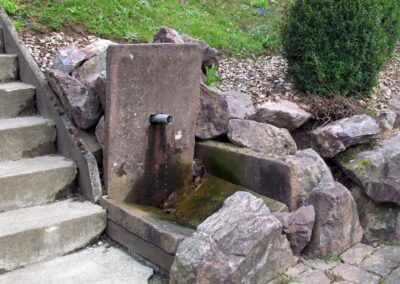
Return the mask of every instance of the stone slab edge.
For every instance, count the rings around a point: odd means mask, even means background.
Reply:
[[[109,220],[108,221],[107,226],[106,233],[110,238],[118,243],[127,249],[134,254],[138,255],[148,261],[149,261],[157,267],[160,273],[168,275],[174,260],[174,255],[166,253],[165,251],[133,234],[117,224]]]
[[[122,227],[130,233],[162,250],[168,254],[174,255],[180,242],[184,239],[191,236],[194,231],[178,225],[167,220],[158,220],[154,217],[147,215],[147,212],[135,207],[134,210],[129,210],[125,205],[109,199],[103,198],[101,202],[102,207],[106,209],[108,213],[108,220]]]
[[[82,194],[91,201],[98,203],[100,200],[103,192],[97,163],[95,158],[87,146],[81,138],[79,132],[65,112],[57,97],[48,84],[46,78],[29,52],[20,39],[11,21],[2,6],[0,6],[0,25],[3,29],[4,44],[4,48],[7,53],[13,53],[18,55],[20,75],[21,81],[36,87],[36,102],[38,110],[44,117],[53,119],[57,127],[57,145],[60,152],[68,158],[74,161],[79,169],[78,186]]]

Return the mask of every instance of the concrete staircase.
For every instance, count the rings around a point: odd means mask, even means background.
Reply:
[[[35,88],[31,86],[18,81],[18,60],[16,55],[0,54],[0,274],[0,278],[8,274],[3,273],[25,266],[69,253],[85,246],[102,233],[106,225],[106,212],[100,206],[84,201],[76,201],[67,198],[70,192],[75,189],[75,182],[77,170],[73,162],[56,154],[56,131],[55,124],[50,120],[42,117],[37,114],[34,107]]]

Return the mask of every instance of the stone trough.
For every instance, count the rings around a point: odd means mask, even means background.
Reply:
[[[194,173],[195,135],[197,114],[199,107],[201,68],[201,53],[196,45],[186,44],[153,44],[151,45],[126,45],[109,47],[107,57],[107,113],[105,119],[105,147],[104,151],[105,181],[107,196],[103,197],[101,204],[108,212],[107,235],[133,252],[159,267],[161,271],[168,274],[174,262],[174,274],[179,275],[181,269],[192,269],[196,277],[205,277],[195,264],[179,262],[175,256],[183,240],[194,241],[202,234],[214,235],[213,225],[203,232],[194,229],[197,225],[206,227],[205,223],[218,214],[230,214],[236,216],[232,223],[224,223],[224,217],[214,217],[214,222],[221,222],[220,228],[229,232],[236,222],[247,223],[250,229],[238,234],[237,243],[242,238],[249,239],[248,248],[243,247],[242,258],[236,258],[235,268],[231,271],[221,263],[221,271],[206,277],[218,281],[226,281],[251,275],[252,279],[260,279],[260,272],[272,264],[277,267],[270,272],[269,279],[273,278],[277,270],[284,270],[291,262],[293,256],[286,238],[282,234],[282,225],[272,212],[284,212],[289,210],[285,204],[248,190],[238,181],[221,179],[208,174]],[[234,253],[224,250],[214,236],[215,242],[210,243],[214,257],[223,256],[231,260]],[[261,243],[270,242],[281,249],[266,250]],[[260,231],[258,224],[264,218],[271,224]],[[250,261],[264,261],[262,268],[256,270]],[[180,261],[185,258],[184,249],[181,249]],[[282,259],[277,261],[277,252],[282,253]],[[181,279],[174,278],[176,283],[183,283]],[[157,119],[156,114],[168,114]],[[229,249],[239,249],[236,243]]]

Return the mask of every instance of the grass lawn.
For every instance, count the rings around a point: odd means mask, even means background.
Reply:
[[[71,25],[84,27],[91,33],[107,38],[122,39],[143,42],[147,42],[151,40],[155,32],[162,25],[176,29],[185,34],[204,40],[212,46],[219,49],[226,55],[242,56],[257,55],[278,50],[280,20],[282,12],[282,5],[289,0],[278,0],[271,4],[266,0],[134,0],[0,0],[0,2],[14,18],[16,27],[30,29],[38,32],[50,30],[62,30]],[[263,13],[260,7],[266,7]]]

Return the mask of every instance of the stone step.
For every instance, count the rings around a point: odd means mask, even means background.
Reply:
[[[5,119],[0,119],[0,161],[11,160],[16,160],[22,158],[26,158],[55,153],[55,144],[54,144],[56,136],[55,123],[51,120],[36,116],[31,117],[25,117]]]
[[[0,271],[9,271],[24,266],[42,261],[71,252],[85,246],[100,235],[106,227],[106,211],[99,206],[88,202],[67,200],[51,204],[9,211],[0,213]]]
[[[24,115],[30,115],[35,113],[34,106],[35,87],[21,82],[11,82],[9,83],[0,83],[0,118],[10,118],[19,116]]]
[[[49,203],[60,197],[72,189],[76,175],[76,168],[73,162],[61,156],[42,156],[42,157],[0,162],[0,212],[10,210],[39,205]]]
[[[17,55],[13,54],[0,54],[0,82],[3,82],[14,81],[17,79],[18,75],[18,59]]]
[[[95,247],[90,247],[77,252],[53,259],[46,262],[35,264],[7,273],[0,275],[0,283],[4,284],[25,283],[35,284],[66,283],[93,283],[91,284],[100,283],[137,284],[147,284],[150,277],[153,273],[152,269],[140,263],[119,248],[109,246],[109,244],[103,244]]]

